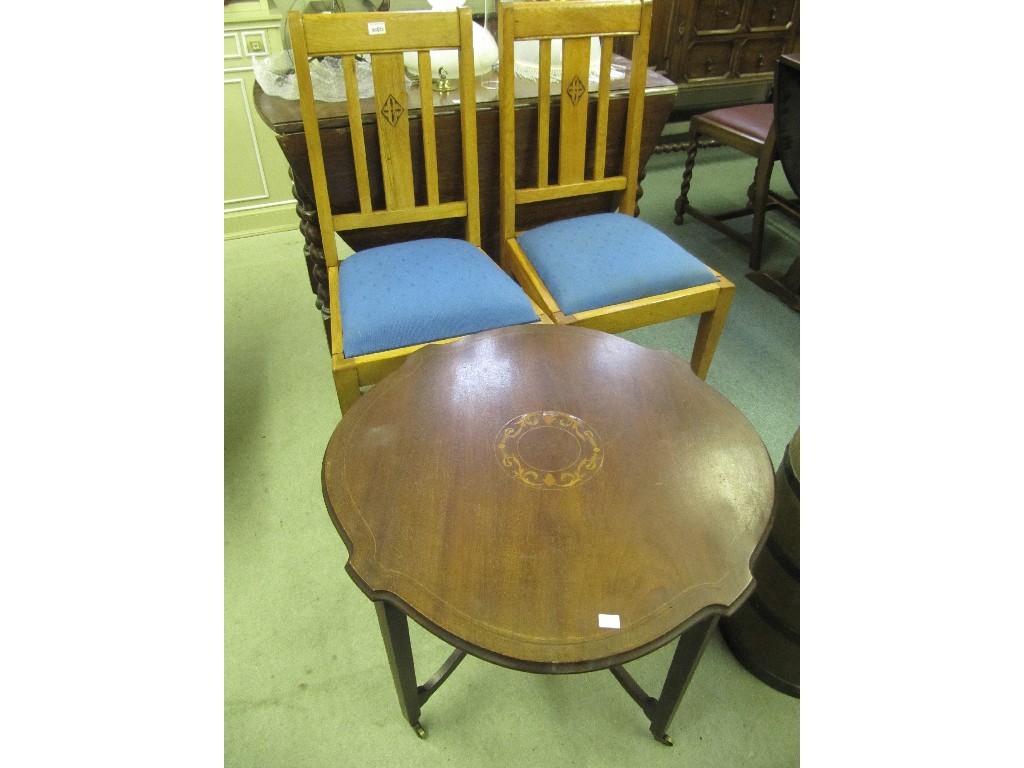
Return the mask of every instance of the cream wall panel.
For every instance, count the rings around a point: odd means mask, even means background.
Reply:
[[[269,195],[253,123],[253,117],[245,91],[246,84],[243,78],[225,78],[224,87],[225,116],[224,129],[225,168],[224,188],[225,205],[267,199]]]
[[[224,25],[224,209],[226,237],[236,237],[298,227],[298,223],[287,164],[272,131],[265,126],[255,111],[252,96],[255,79],[252,69],[252,57],[246,50],[254,40],[268,55],[281,50],[280,19],[270,18],[263,21]]]

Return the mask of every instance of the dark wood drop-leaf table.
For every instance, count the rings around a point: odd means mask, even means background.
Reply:
[[[580,328],[535,325],[498,329],[420,350],[355,403],[332,435],[324,457],[322,480],[326,506],[349,552],[348,574],[375,604],[403,716],[422,738],[421,708],[467,653],[501,666],[533,673],[575,673],[609,669],[646,714],[654,737],[670,745],[667,729],[719,617],[734,612],[754,588],[750,565],[769,529],[774,489],[773,465],[757,432],[730,402],[694,375],[685,361],[667,352],[649,350],[610,334]],[[425,684],[417,683],[407,616],[456,649]],[[649,696],[622,666],[679,638],[659,697]]]

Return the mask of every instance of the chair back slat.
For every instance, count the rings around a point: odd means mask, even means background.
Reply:
[[[365,146],[365,139],[361,120],[354,120],[350,125],[350,135],[353,149],[354,167],[357,184],[357,189],[361,213],[367,214],[372,211],[368,170]],[[354,94],[354,99],[358,99],[358,86],[355,68],[355,56],[350,54],[342,57],[343,68],[346,94]]]
[[[545,86],[538,85],[538,148],[537,187],[544,187],[548,185],[550,140],[550,115],[551,109],[550,88],[545,85],[550,83],[551,63],[551,40],[545,39],[539,42],[539,66],[538,83]]]
[[[387,210],[391,211],[415,207],[416,203],[413,182],[408,98],[406,93],[404,60],[401,53],[375,53],[372,57],[372,64],[377,127],[382,172]]]
[[[427,222],[439,219],[465,218],[466,240],[480,246],[475,80],[473,76],[472,17],[468,7],[451,12],[418,11],[377,13],[289,13],[289,23],[303,121],[325,261],[328,268],[338,265],[335,233],[370,227]],[[413,53],[422,73],[432,72],[431,51],[457,51],[460,69],[447,75],[458,82],[458,91],[446,97],[459,103],[461,141],[447,153],[462,156],[462,186],[440,183],[438,161],[435,98],[429,75],[410,87],[405,64],[405,53]],[[342,128],[321,129],[310,70],[310,58],[340,56],[348,120]],[[335,164],[350,164],[357,192],[339,187],[340,169],[327,176]],[[374,95],[359,99],[359,84],[368,59]]]
[[[429,99],[421,103],[422,142],[423,146],[428,205],[435,206],[439,204],[437,156],[436,147],[436,130],[435,126],[433,100]],[[431,72],[430,55],[429,51],[418,51],[418,72]]]
[[[593,178],[597,180],[604,179],[607,150],[608,118],[611,76],[611,66],[614,41],[612,37],[601,37],[601,52],[600,77],[598,91],[597,113],[595,123]]]
[[[563,40],[562,47],[558,184],[569,184],[583,181],[586,162],[587,138],[587,121],[589,104],[590,38],[572,38]]]
[[[612,194],[617,210],[632,215],[635,209],[651,21],[652,0],[575,0],[571,2],[532,2],[528,0],[501,0],[499,4],[499,61],[514,59],[516,41],[539,41],[539,74],[536,158],[529,142],[519,142],[528,149],[516,153],[516,127],[512,67],[500,67],[501,153],[501,212],[503,237],[507,240],[517,233],[516,220],[517,206],[581,195]],[[613,67],[613,45],[621,38],[631,43],[632,75],[629,83],[624,128],[620,121],[610,130],[612,95],[621,96],[626,85]],[[551,43],[561,41],[560,83],[557,100],[548,96],[552,68]],[[552,147],[548,136],[553,120],[557,137]],[[621,136],[619,145],[608,145],[612,135]],[[622,111],[616,109],[616,121],[623,120]],[[599,71],[591,72],[592,61]],[[599,43],[599,52],[590,50]]]

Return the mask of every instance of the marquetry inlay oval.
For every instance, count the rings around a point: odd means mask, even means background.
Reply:
[[[499,431],[495,439],[496,459],[510,476],[533,488],[544,489],[566,489],[580,484],[593,477],[603,464],[603,450],[597,434],[591,426],[578,417],[558,411],[534,411],[516,417],[505,424]]]

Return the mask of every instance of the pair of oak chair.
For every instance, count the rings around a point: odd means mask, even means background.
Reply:
[[[646,62],[651,22],[651,0],[502,2],[498,10],[499,66],[500,155],[502,251],[499,265],[481,249],[480,206],[472,20],[468,9],[374,13],[290,14],[288,22],[330,293],[330,337],[333,374],[342,413],[358,399],[361,388],[376,383],[420,347],[499,327],[529,323],[573,324],[615,333],[681,317],[700,315],[690,366],[702,379],[706,376],[734,294],[734,285],[654,228],[634,217],[647,68],[632,67],[623,147],[610,152],[607,142],[614,39],[631,37],[634,62]],[[338,212],[332,205],[309,59],[338,56],[347,94],[358,94],[356,59],[373,66],[373,99],[348,99],[351,150],[358,189],[358,210]],[[458,51],[458,72],[438,72],[436,76],[453,82],[460,112],[462,185],[457,192],[439,185],[435,98],[424,76],[419,87],[407,90],[405,53],[415,52],[419,73],[434,73],[431,51]],[[516,41],[539,41],[539,83],[551,81],[551,40],[562,41],[560,96],[554,110],[549,88],[539,87],[536,139],[528,158],[517,156],[513,58]],[[449,218],[465,219],[465,239],[425,238],[365,249],[339,260],[336,237],[352,229],[424,222]],[[617,211],[563,219],[520,233],[515,218],[524,207],[564,198],[612,192],[618,199]],[[411,133],[409,116],[418,90],[420,127]],[[593,72],[591,51],[592,37],[600,41],[599,72]],[[621,168],[609,168],[608,158],[621,152]]]

